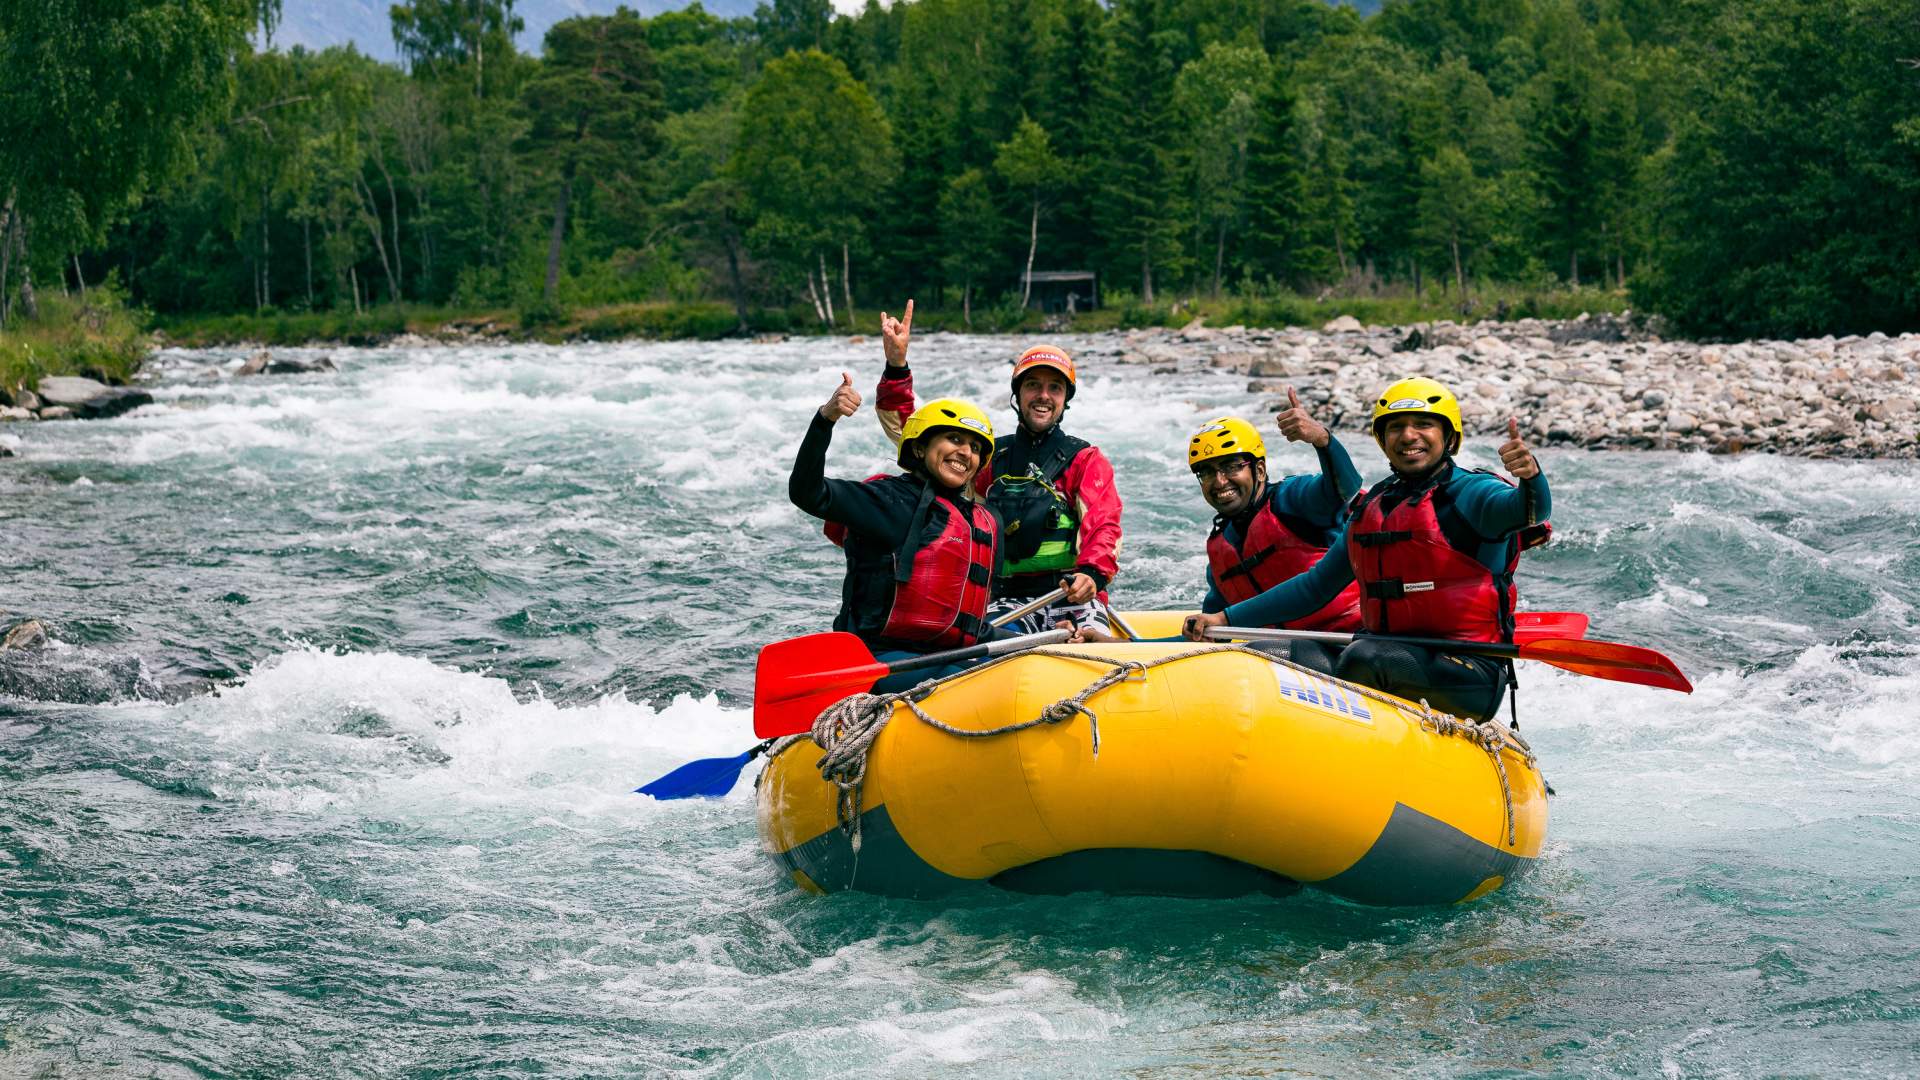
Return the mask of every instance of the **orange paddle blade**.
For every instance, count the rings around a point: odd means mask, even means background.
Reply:
[[[1542,662],[1581,674],[1605,679],[1691,693],[1693,686],[1674,662],[1659,652],[1642,647],[1603,641],[1546,639],[1525,642],[1517,646],[1517,658]]]
[[[757,738],[772,738],[807,732],[820,712],[850,694],[868,689],[890,669],[875,659],[865,644],[855,634],[833,631],[775,642],[761,648],[756,666],[754,698],[754,730]]]
[[[1589,623],[1588,615],[1575,612],[1537,612],[1529,611],[1515,613],[1515,642],[1522,644],[1535,640],[1548,638],[1559,639],[1584,639]]]

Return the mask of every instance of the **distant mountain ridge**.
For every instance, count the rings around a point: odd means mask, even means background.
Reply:
[[[398,59],[391,32],[390,8],[393,0],[284,0],[280,19],[271,44],[282,49],[297,45],[313,50],[352,43],[365,55],[388,62]],[[514,7],[526,26],[516,43],[523,51],[539,54],[545,33],[555,23],[575,16],[609,14],[624,4],[645,17],[685,7],[690,0],[520,0]],[[726,18],[751,15],[760,0],[702,0],[707,12]],[[1378,11],[1383,0],[1328,0],[1355,8],[1365,16]],[[837,0],[836,8],[858,7],[843,0]]]
[[[312,50],[353,43],[361,53],[387,62],[399,59],[392,37],[390,11],[393,0],[284,0],[281,17],[270,44],[281,50],[298,44]],[[519,0],[514,9],[526,24],[516,41],[521,50],[538,54],[547,30],[555,23],[575,16],[610,14],[623,5],[646,17],[688,6],[688,0]],[[707,12],[723,17],[751,15],[758,0],[702,0]]]

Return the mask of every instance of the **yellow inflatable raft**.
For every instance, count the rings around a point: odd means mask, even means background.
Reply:
[[[945,681],[916,703],[868,710],[869,748],[841,765],[842,786],[821,777],[822,748],[805,736],[778,746],[757,784],[759,826],[768,852],[802,889],[932,897],[979,882],[1025,892],[1099,891],[1200,896],[1289,891],[1304,883],[1365,904],[1446,904],[1483,897],[1528,868],[1540,851],[1548,818],[1545,786],[1526,744],[1499,722],[1465,723],[1386,694],[1328,678],[1251,649],[1220,644],[1128,644],[1049,647],[1001,659]],[[1056,707],[1052,719],[1003,734],[968,738],[945,731],[986,732],[1030,721],[1080,694],[1086,710]],[[1145,635],[1171,632],[1175,613],[1138,613],[1128,618]]]

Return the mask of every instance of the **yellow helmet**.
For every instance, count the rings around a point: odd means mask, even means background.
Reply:
[[[1409,414],[1423,414],[1436,416],[1446,421],[1455,437],[1463,435],[1463,425],[1458,400],[1446,386],[1430,378],[1416,377],[1399,381],[1386,388],[1374,401],[1371,422],[1373,437],[1379,442],[1383,425],[1392,415]]]
[[[1254,459],[1265,459],[1266,451],[1262,437],[1253,425],[1238,417],[1224,416],[1206,422],[1189,441],[1188,456],[1190,469],[1207,460],[1243,454],[1251,455]]]
[[[898,459],[899,467],[911,469],[915,461],[911,451],[912,445],[922,436],[939,429],[948,428],[964,431],[984,438],[987,448],[980,468],[985,469],[990,466],[995,438],[990,418],[984,411],[969,402],[953,398],[942,398],[921,405],[912,413],[903,426]]]

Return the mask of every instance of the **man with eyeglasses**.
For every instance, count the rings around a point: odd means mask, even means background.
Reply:
[[[1217,514],[1207,542],[1208,590],[1201,611],[1212,614],[1254,597],[1315,565],[1345,523],[1347,505],[1361,489],[1361,480],[1345,448],[1305,410],[1294,388],[1288,387],[1289,407],[1276,417],[1280,432],[1291,442],[1304,442],[1315,447],[1321,468],[1317,475],[1300,474],[1269,483],[1264,440],[1251,423],[1236,417],[1221,417],[1207,422],[1189,441],[1189,466],[1200,483],[1202,496]],[[1360,627],[1358,586],[1353,584],[1317,611],[1279,625],[1292,629],[1350,632]]]
[[[1513,580],[1521,553],[1549,540],[1552,496],[1544,474],[1512,417],[1497,455],[1513,479],[1456,464],[1464,429],[1460,404],[1450,388],[1430,378],[1412,377],[1390,384],[1373,400],[1371,430],[1393,473],[1351,504],[1341,534],[1332,538],[1327,556],[1292,579],[1221,612],[1188,615],[1182,635],[1200,641],[1209,627],[1221,625],[1288,625],[1358,587],[1362,628],[1351,643],[1338,648],[1311,641],[1292,641],[1289,652],[1295,662],[1459,716],[1479,719],[1492,716],[1513,684],[1510,661],[1409,639],[1512,643],[1518,594]]]

